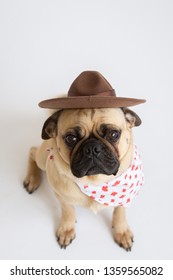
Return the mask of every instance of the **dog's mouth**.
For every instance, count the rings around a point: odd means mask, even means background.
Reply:
[[[97,169],[94,165],[93,167],[89,168],[87,172],[86,171],[86,175],[95,175],[100,173],[101,171],[102,173],[102,170],[98,168]]]
[[[75,161],[72,162],[71,170],[72,170],[73,175],[79,178],[86,176],[96,175],[100,174],[111,175],[116,175],[118,171],[119,167],[119,165],[118,161],[108,161],[105,157],[105,160],[98,160],[100,159],[93,161],[81,161],[76,165]]]
[[[115,156],[112,152],[106,145],[95,138],[90,138],[90,139],[83,143],[73,157],[71,164],[71,170],[74,176],[78,177],[79,178],[86,176],[96,175],[100,174],[111,175],[116,175],[118,171],[119,167],[119,162]]]

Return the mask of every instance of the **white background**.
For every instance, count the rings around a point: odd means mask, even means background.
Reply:
[[[1,147],[0,167],[0,259],[144,259],[173,259],[173,247],[172,243],[173,227],[172,144],[173,46],[173,2],[168,0],[89,0],[85,1],[77,0],[0,0],[0,7],[0,134]],[[28,150],[33,145],[39,145],[41,141],[40,132],[48,113],[37,106],[38,102],[47,98],[51,98],[68,91],[69,86],[79,73],[84,70],[98,70],[105,76],[116,90],[118,96],[134,97],[147,99],[147,103],[133,108],[143,120],[142,126],[134,129],[135,142],[141,150],[145,174],[145,184],[138,198],[127,211],[128,221],[135,235],[135,241],[132,251],[128,253],[114,243],[111,230],[111,220],[112,210],[105,210],[96,215],[87,209],[77,208],[78,221],[76,225],[77,236],[75,240],[66,250],[60,249],[56,241],[55,234],[59,221],[60,213],[59,205],[50,191],[45,176],[40,188],[32,195],[27,194],[21,185],[25,176]]]

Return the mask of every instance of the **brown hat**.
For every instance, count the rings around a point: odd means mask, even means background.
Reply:
[[[99,72],[95,71],[84,71],[77,77],[71,85],[68,92],[68,96],[63,98],[56,98],[52,99],[44,100],[39,103],[39,106],[43,108],[56,109],[62,109],[95,108],[110,108],[127,107],[137,105],[146,101],[146,100],[142,99],[138,99],[121,97],[117,97],[115,91],[109,83]]]

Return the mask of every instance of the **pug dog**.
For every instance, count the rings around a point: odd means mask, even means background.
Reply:
[[[62,214],[59,226],[56,233],[57,240],[61,248],[66,248],[74,240],[76,235],[75,228],[76,217],[75,210],[75,205],[86,207],[95,212],[104,208],[113,207],[112,229],[114,241],[126,250],[130,251],[132,246],[134,237],[126,219],[125,208],[129,205],[143,183],[143,176],[141,166],[140,157],[133,142],[132,128],[141,124],[141,120],[135,112],[125,107],[120,108],[90,108],[60,109],[53,113],[45,122],[42,129],[42,137],[44,140],[42,144],[39,148],[33,147],[30,149],[27,174],[23,184],[29,194],[33,193],[39,186],[41,182],[41,172],[45,171],[50,185],[59,201],[62,210]]]

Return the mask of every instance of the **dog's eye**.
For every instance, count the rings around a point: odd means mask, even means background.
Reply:
[[[76,143],[78,139],[77,138],[76,136],[72,134],[69,134],[65,136],[65,142],[69,147],[73,147]]]
[[[113,142],[117,141],[120,136],[120,131],[116,130],[112,130],[108,132],[106,136],[107,140]]]

